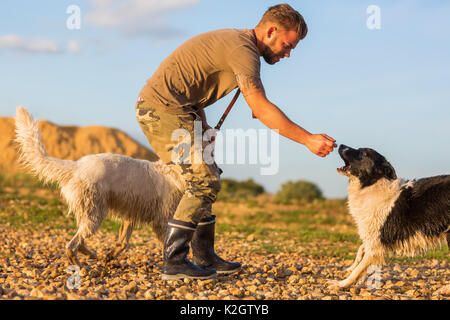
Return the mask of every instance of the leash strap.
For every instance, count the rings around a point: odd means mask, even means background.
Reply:
[[[240,89],[238,87],[237,91],[234,96],[224,113],[220,119],[218,123],[215,128],[216,130],[220,130],[220,128],[222,125],[224,121],[234,104],[238,98],[240,93]]]

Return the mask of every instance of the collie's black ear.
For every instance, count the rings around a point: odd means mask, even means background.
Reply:
[[[390,163],[386,161],[386,162],[383,168],[385,174],[390,180],[394,180],[397,179],[396,173],[394,169]]]

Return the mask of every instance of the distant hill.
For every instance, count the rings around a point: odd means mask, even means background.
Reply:
[[[139,159],[146,159],[150,161],[155,161],[159,159],[154,152],[139,143],[120,130],[112,128],[97,126],[80,127],[72,126],[59,126],[45,120],[42,120],[37,123],[42,133],[42,139],[48,154],[51,156],[62,159],[76,160],[88,154],[105,153],[115,153],[129,156]],[[0,170],[21,171],[20,166],[16,163],[17,157],[17,148],[13,140],[15,137],[15,123],[14,118],[8,117],[0,117]]]

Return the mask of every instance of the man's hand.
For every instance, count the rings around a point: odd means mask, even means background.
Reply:
[[[306,147],[313,153],[321,157],[325,157],[326,156],[336,148],[337,146],[334,139],[325,134],[312,134],[307,139],[305,143]]]

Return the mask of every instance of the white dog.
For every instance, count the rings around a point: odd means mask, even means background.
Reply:
[[[20,147],[20,161],[44,182],[58,182],[61,193],[69,208],[76,218],[78,230],[66,247],[69,263],[80,265],[77,255],[78,250],[92,258],[97,258],[96,254],[85,246],[85,240],[96,232],[109,211],[114,217],[122,219],[118,242],[108,255],[108,260],[117,257],[127,246],[134,226],[152,223],[153,228],[159,240],[163,240],[166,230],[167,222],[172,216],[182,196],[184,184],[179,174],[160,161],[152,162],[115,154],[98,154],[85,156],[76,161],[62,160],[48,156],[43,145],[38,127],[27,110],[22,107],[17,107],[16,114],[16,125],[17,141]]]

